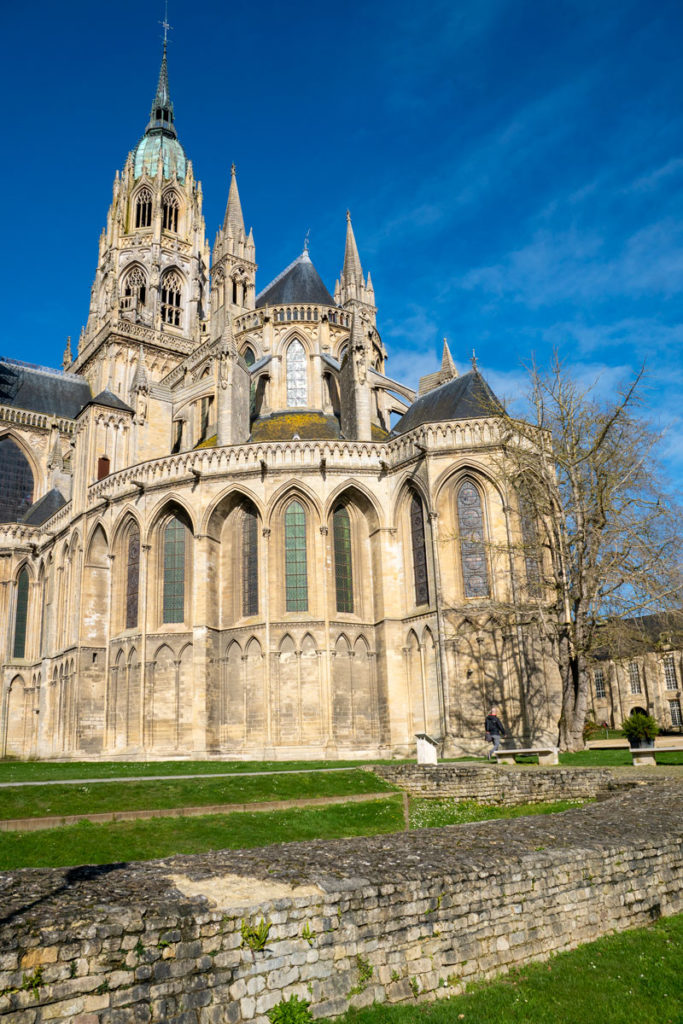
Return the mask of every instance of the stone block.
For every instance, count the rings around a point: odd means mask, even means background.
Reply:
[[[41,947],[39,946],[28,951],[22,956],[20,965],[22,970],[26,970],[47,964],[57,963],[58,957],[58,947],[54,946]]]

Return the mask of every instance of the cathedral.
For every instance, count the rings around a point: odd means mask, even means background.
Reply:
[[[306,247],[273,281],[257,291],[255,239],[246,228],[233,165],[223,223],[210,250],[202,214],[202,190],[176,130],[165,48],[147,128],[114,180],[112,201],[101,237],[88,317],[74,352],[68,342],[61,371],[7,358],[0,362],[0,757],[105,759],[194,758],[267,759],[414,756],[417,732],[436,738],[444,756],[483,752],[483,716],[494,701],[518,745],[555,739],[561,693],[556,670],[522,610],[539,568],[517,542],[530,527],[501,466],[503,409],[476,366],[460,376],[445,343],[441,370],[420,379],[418,392],[389,377],[370,274],[364,271],[348,212],[342,270],[332,293],[320,277]]]

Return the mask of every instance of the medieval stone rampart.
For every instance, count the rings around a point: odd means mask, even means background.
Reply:
[[[374,1000],[398,1002],[454,993],[469,979],[486,977],[617,930],[638,926],[683,909],[683,791],[670,780],[626,792],[590,806],[547,817],[522,818],[352,840],[288,844],[256,850],[230,851],[146,863],[7,873],[0,876],[0,1017],[14,1024],[64,1020],[79,1024],[125,1024],[162,1020],[166,1024],[267,1023],[266,1010],[293,993],[310,1000],[315,1017],[331,1016]]]

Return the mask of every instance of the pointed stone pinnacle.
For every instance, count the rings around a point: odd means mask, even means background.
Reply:
[[[345,252],[344,263],[342,273],[342,278],[348,284],[352,282],[361,284],[363,275],[361,263],[351,221],[350,212],[347,210],[347,226]]]
[[[237,184],[235,163],[233,163],[231,169],[231,179],[227,204],[223,226],[224,233],[235,239],[243,237],[245,233],[243,216]]]
[[[457,376],[457,371],[449,349],[447,340],[444,336],[443,343],[443,349],[441,369],[442,373],[447,373],[452,377]]]

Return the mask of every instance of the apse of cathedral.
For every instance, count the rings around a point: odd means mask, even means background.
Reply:
[[[460,377],[445,343],[441,370],[421,379],[418,393],[389,376],[370,274],[364,272],[350,216],[340,217],[340,277],[330,292],[305,248],[273,281],[257,291],[256,240],[246,229],[234,165],[231,172],[225,215],[210,251],[202,213],[202,190],[176,130],[165,47],[156,92],[145,132],[115,177],[111,204],[101,236],[88,317],[76,346],[67,343],[62,370],[0,359],[0,736],[2,756],[80,758],[220,757],[255,758],[411,756],[417,732],[436,738],[445,756],[482,751],[484,714],[495,701],[518,741],[554,737],[560,690],[532,628],[519,626],[526,574],[538,574],[513,546],[525,523],[499,472],[501,405],[475,366]]]

